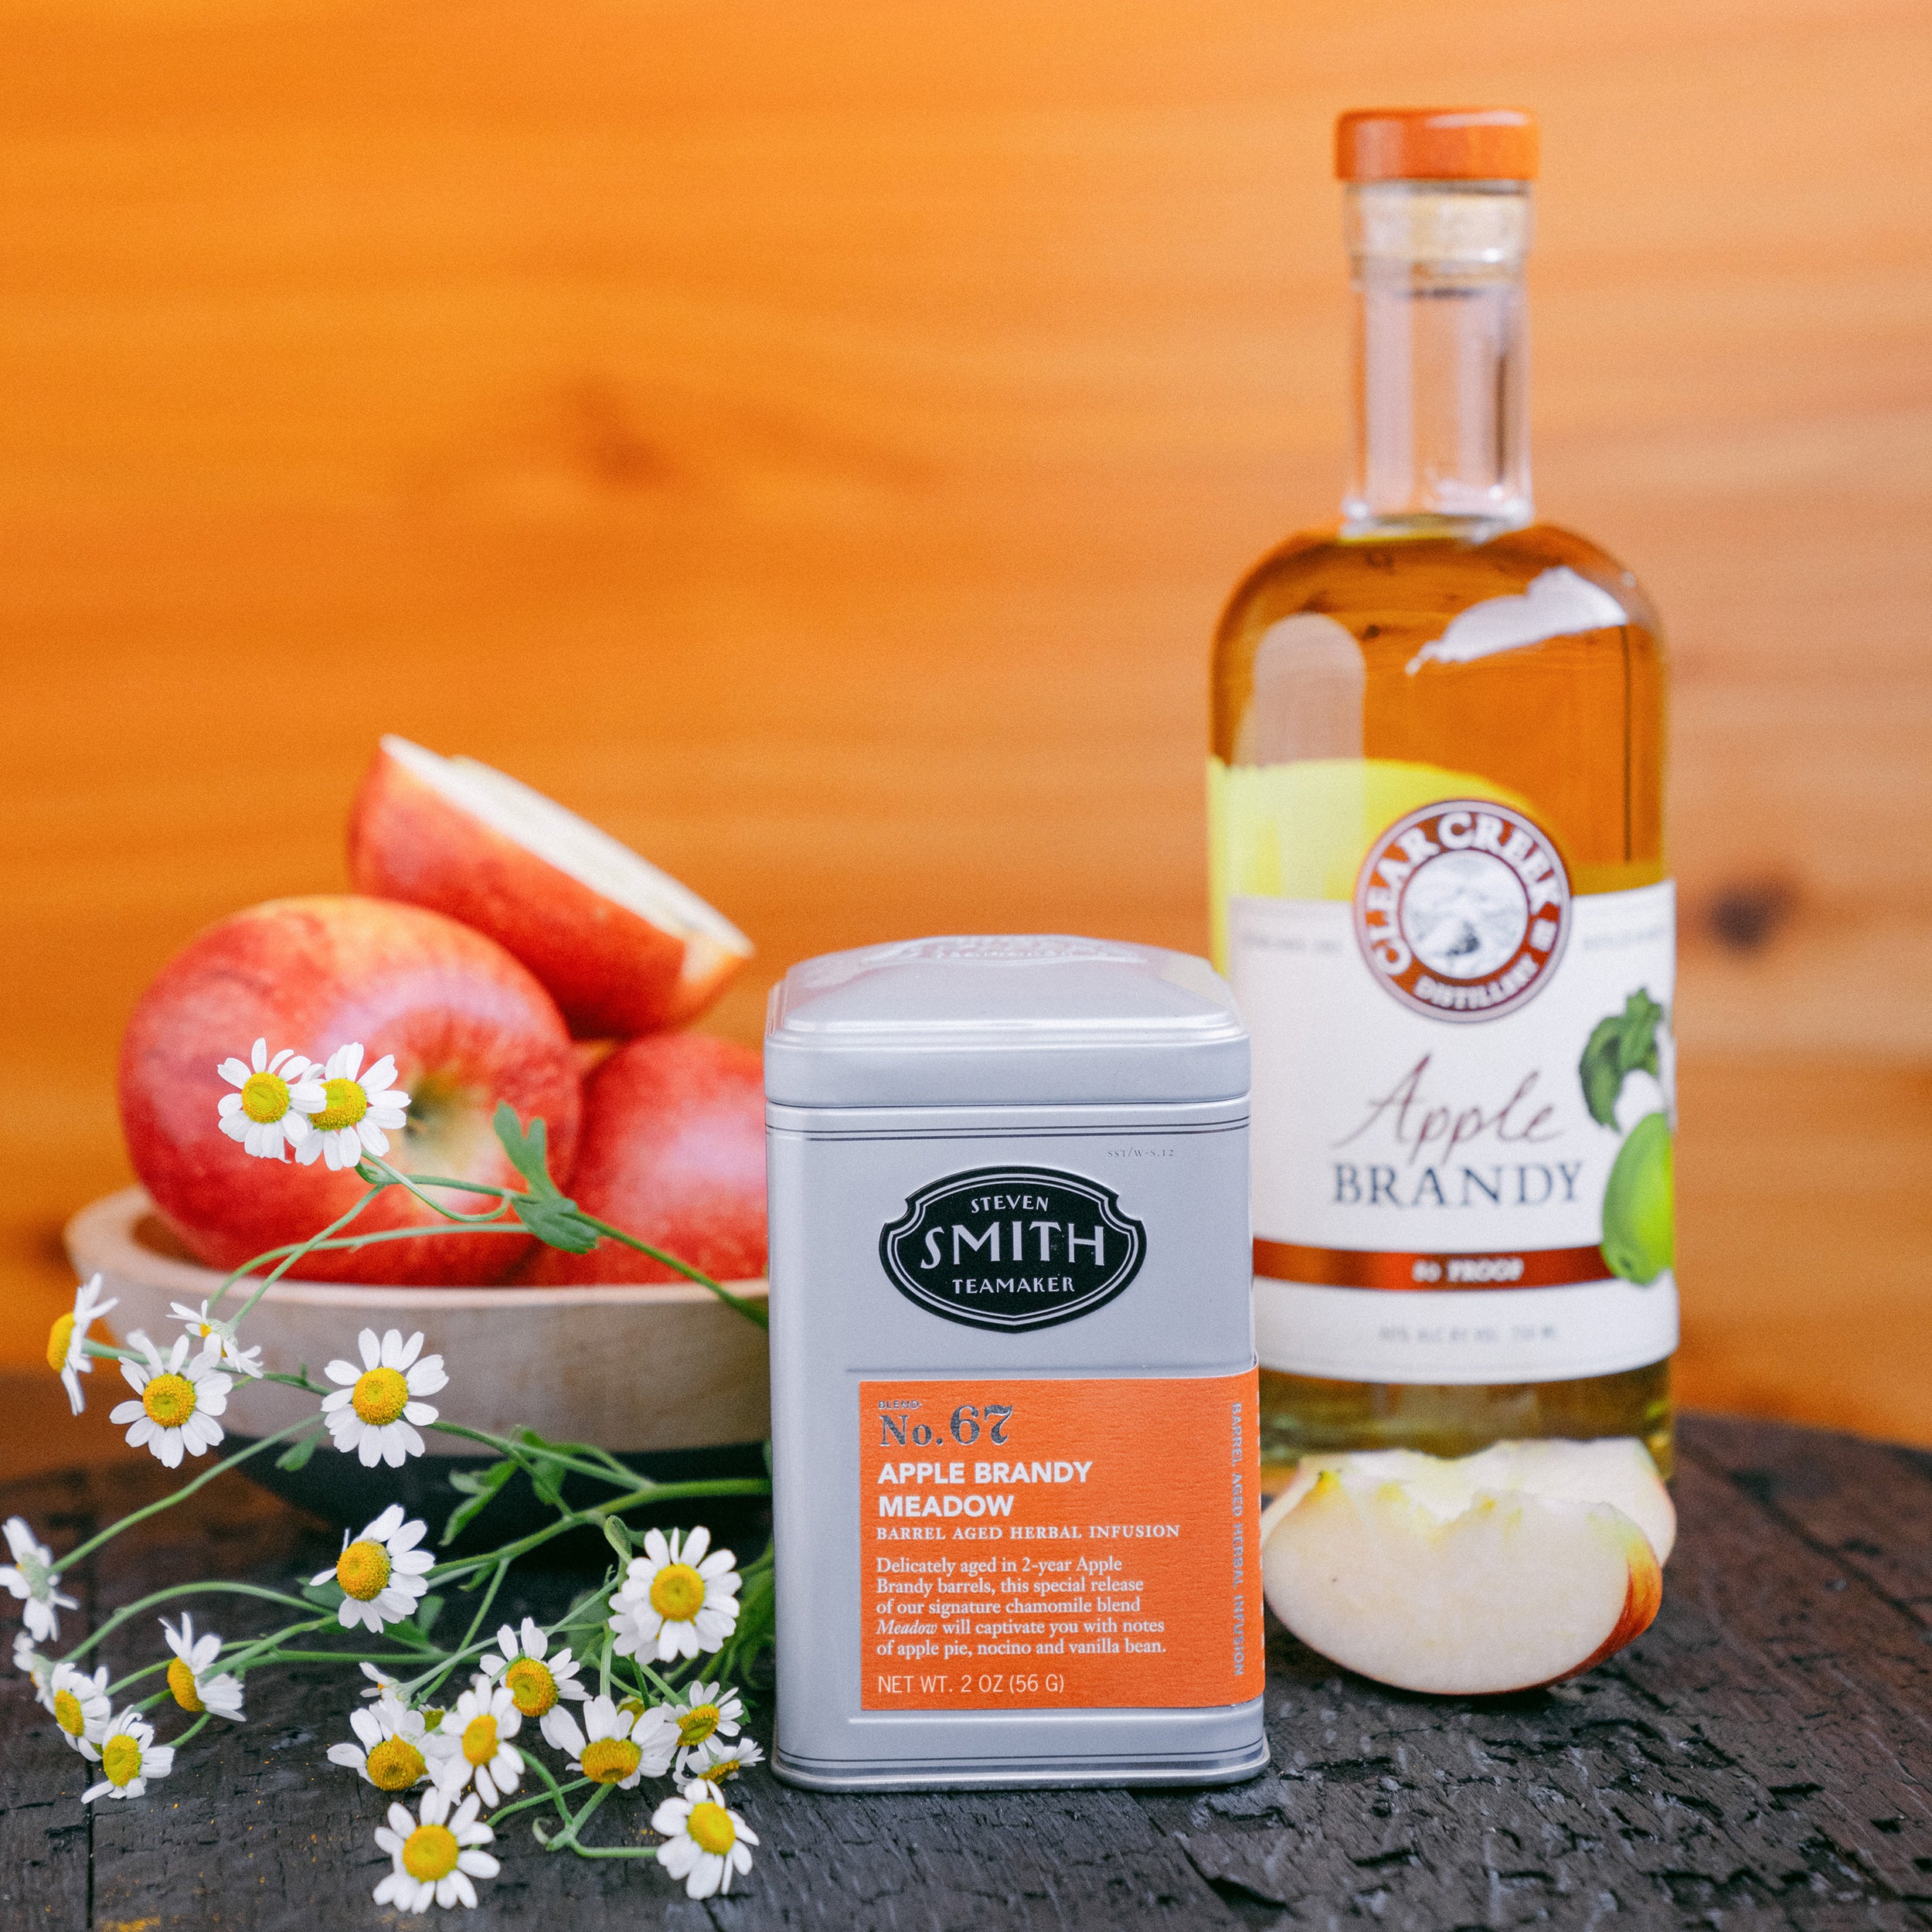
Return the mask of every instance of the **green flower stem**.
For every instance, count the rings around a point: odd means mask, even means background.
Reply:
[[[554,1523],[505,1546],[492,1554],[438,1566],[429,1573],[430,1581],[447,1585],[456,1578],[492,1563],[511,1561],[573,1528],[596,1525],[629,1509],[690,1497],[770,1495],[771,1485],[767,1478],[722,1478],[647,1485],[625,1496],[567,1514]]]
[[[208,1723],[215,1713],[204,1710],[197,1715],[185,1730],[168,1741],[172,1747],[178,1750],[189,1742]]]
[[[567,1848],[583,1851],[577,1841],[577,1834],[616,1787],[602,1784],[570,1820],[564,1831],[554,1838],[542,1841],[546,1851],[557,1851]]]
[[[452,1223],[466,1224],[471,1227],[498,1219],[509,1211],[508,1190],[445,1180],[435,1177],[421,1177],[421,1183],[402,1172],[379,1157],[366,1156],[362,1166],[384,1175],[389,1184],[399,1185],[433,1211]],[[467,1193],[496,1196],[498,1205],[484,1213],[467,1213],[447,1207],[422,1191],[424,1185],[439,1185],[457,1188]]]
[[[557,1447],[537,1447],[464,1425],[440,1422],[423,1425],[430,1430],[476,1442],[495,1451],[499,1456],[526,1464],[531,1458],[554,1462],[563,1468],[602,1481],[616,1484],[633,1484],[638,1474],[612,1459],[609,1469],[560,1452]],[[572,1449],[587,1448],[589,1445],[573,1444],[564,1446]]]
[[[249,1584],[216,1580],[173,1586],[152,1594],[114,1613],[61,1661],[73,1663],[117,1627],[138,1614],[182,1597],[209,1594],[235,1594],[276,1603],[305,1612],[314,1608],[309,1603],[270,1589]]]
[[[232,1287],[264,1261],[279,1253],[284,1257],[264,1280],[243,1307],[226,1325],[231,1336],[272,1284],[282,1277],[301,1257],[311,1252],[360,1215],[383,1189],[383,1186],[372,1186],[369,1192],[320,1233],[306,1241],[267,1250],[230,1274],[207,1304],[207,1312],[211,1318]]]
[[[585,1223],[605,1236],[659,1262],[707,1289],[746,1318],[761,1327],[769,1326],[767,1315],[753,1304],[731,1293],[706,1272],[579,1208],[577,1211]],[[514,1190],[459,1181],[447,1177],[419,1175],[406,1180],[385,1163],[372,1162],[421,1197],[420,1187],[443,1187],[477,1195],[495,1195],[505,1205],[527,1195],[527,1190]],[[460,1218],[433,1201],[427,1203],[452,1219]]]
[[[511,1566],[508,1561],[498,1563],[460,1645],[438,1666],[433,1666],[399,1687],[411,1694],[408,1700],[413,1704],[434,1693],[466,1656],[488,1648],[490,1639],[477,1640],[476,1634]]]
[[[667,1252],[630,1235],[614,1226],[579,1209],[583,1220],[601,1234],[667,1266],[706,1288],[747,1320],[762,1328],[769,1328],[767,1312],[731,1292],[708,1274]]]
[[[237,1466],[264,1450],[311,1426],[315,1418],[306,1416],[299,1421],[257,1440],[247,1447],[211,1466],[179,1489],[117,1521],[69,1553],[60,1560],[63,1570],[71,1568],[121,1532],[186,1499],[216,1477]]]
[[[267,1661],[277,1662],[298,1655],[278,1648],[285,1638],[336,1621],[332,1617],[293,1624],[267,1636],[255,1639],[220,1658],[224,1670],[245,1668],[267,1651],[274,1653]],[[129,1673],[107,1687],[111,1699],[126,1688],[156,1672],[166,1671],[173,1660],[172,1655]],[[309,1658],[332,1662],[353,1661],[340,1651],[305,1653]]]
[[[369,1655],[351,1651],[335,1650],[278,1649],[257,1661],[264,1665],[288,1662],[352,1663],[402,1665],[420,1662],[420,1653],[386,1654]],[[320,1620],[325,1624],[333,1624],[338,1621],[333,1617]]]
[[[562,1801],[564,1797],[589,1784],[591,1781],[582,1777],[560,1786],[531,1753],[521,1752],[526,1765],[536,1765],[551,1782],[549,1789],[501,1808],[488,1815],[485,1821],[494,1828],[505,1819],[529,1808],[555,1803],[566,1823],[570,1815],[568,1808]]]
[[[285,1655],[278,1647],[284,1638],[333,1626],[339,1627],[339,1619],[333,1615],[319,1617],[287,1627],[283,1630],[238,1648],[234,1655],[219,1658],[223,1667],[232,1671],[244,1670],[259,1660],[271,1662],[281,1660]],[[349,1653],[321,1653],[335,1661],[357,1661]]]

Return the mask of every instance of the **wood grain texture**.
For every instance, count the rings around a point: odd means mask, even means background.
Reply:
[[[1267,1660],[1270,1770],[1244,1786],[1212,1793],[1077,1792],[833,1797],[794,1791],[753,1772],[736,1797],[762,1843],[743,1895],[693,1906],[652,1869],[544,1855],[514,1821],[496,1848],[505,1863],[478,1923],[797,1932],[976,1932],[995,1923],[1027,1928],[1289,1928],[1371,1923],[1399,1928],[1559,1927],[1920,1929],[1932,1924],[1932,1626],[1924,1593],[1932,1466],[1906,1451],[1778,1425],[1687,1418],[1678,1493],[1682,1529],[1658,1624],[1634,1645],[1575,1685],[1493,1700],[1422,1698],[1340,1674],[1274,1628]],[[250,1676],[247,1726],[211,1728],[150,1797],[79,1818],[74,1758],[17,1682],[0,1701],[0,1910],[9,1926],[280,1932],[383,1922],[367,1899],[383,1867],[370,1838],[383,1801],[323,1756],[345,1727],[343,1674],[306,1665]],[[247,1569],[266,1582],[324,1563],[332,1543],[236,1478],[228,1478],[85,1567],[89,1616],[172,1579]],[[160,1485],[152,1467],[12,1485],[0,1497],[65,1544]],[[610,1807],[595,1842],[641,1830],[645,1804]],[[536,1572],[530,1604],[561,1604],[579,1577]],[[114,1668],[148,1660],[159,1638],[130,1625]]]
[[[1932,100],[1932,21],[1900,0],[1633,0],[1628,6],[1189,4],[1174,0],[995,0],[970,8],[511,0],[82,0],[60,8],[0,0],[0,876],[9,934],[0,1026],[0,1352],[24,1364],[68,1287],[56,1230],[75,1206],[124,1180],[110,1089],[118,1030],[145,979],[198,926],[253,900],[340,884],[342,813],[381,730],[496,761],[587,812],[717,900],[762,949],[714,1024],[755,1039],[763,988],[790,960],[823,949],[930,930],[1064,928],[1202,946],[1206,641],[1226,588],[1264,546],[1333,502],[1343,433],[1345,301],[1326,131],[1337,109],[1372,99],[1511,98],[1543,114],[1546,160],[1534,273],[1540,501],[1632,562],[1665,612],[1678,664],[1672,839],[1684,895],[1685,1388],[1693,1396],[1932,1438],[1903,1362],[1926,1325],[1920,1176],[1932,1097],[1931,653],[1931,322],[1923,130]]]

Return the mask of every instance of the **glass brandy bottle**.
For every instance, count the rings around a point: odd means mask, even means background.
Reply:
[[[1265,1482],[1308,1451],[1396,1447],[1462,1454],[1502,1437],[1638,1436],[1669,1471],[1671,1355],[1678,1335],[1672,1242],[1674,903],[1662,845],[1665,652],[1655,617],[1632,574],[1586,539],[1535,519],[1529,481],[1524,270],[1536,141],[1533,121],[1515,110],[1393,111],[1344,116],[1337,132],[1356,308],[1356,430],[1352,470],[1339,522],[1292,536],[1254,566],[1228,604],[1214,647],[1209,794],[1213,945],[1254,1037],[1254,1223]]]

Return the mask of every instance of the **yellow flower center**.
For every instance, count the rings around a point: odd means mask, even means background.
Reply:
[[[366,1539],[350,1543],[342,1553],[335,1567],[336,1579],[347,1595],[364,1603],[372,1600],[386,1585],[392,1571],[389,1554],[381,1544]]]
[[[705,1583],[694,1567],[681,1563],[668,1565],[658,1572],[650,1587],[649,1600],[653,1608],[667,1621],[689,1621],[702,1606],[705,1600]]]
[[[515,1660],[504,1673],[504,1682],[511,1692],[516,1709],[524,1716],[541,1716],[553,1707],[559,1699],[555,1678],[547,1667],[538,1660],[524,1655]]]
[[[255,1123],[267,1124],[281,1120],[288,1111],[291,1091],[286,1081],[277,1073],[256,1071],[245,1083],[241,1090],[243,1111]]]
[[[379,1367],[364,1372],[354,1384],[351,1404],[358,1417],[367,1424],[380,1427],[393,1422],[401,1416],[410,1396],[404,1375],[393,1368]]]
[[[59,1374],[65,1367],[76,1322],[74,1314],[70,1310],[56,1317],[50,1329],[47,1344],[46,1359],[49,1369]]]
[[[427,1730],[433,1733],[439,1730],[446,1713],[443,1707],[423,1707],[420,1713],[423,1718]]]
[[[185,1377],[170,1372],[153,1376],[142,1389],[141,1400],[147,1414],[163,1428],[179,1427],[193,1415],[197,1403],[194,1384]]]
[[[640,1747],[628,1739],[607,1737],[591,1741],[583,1753],[580,1764],[584,1777],[605,1785],[620,1784],[637,1770],[642,1757]]]
[[[688,1835],[705,1851],[718,1855],[729,1852],[735,1842],[736,1830],[728,1812],[722,1805],[708,1799],[693,1806],[685,1826]]]
[[[719,1783],[739,1774],[743,1770],[742,1759],[734,1757],[717,1760],[703,1767],[702,1774],[707,1781]]]
[[[471,1719],[464,1730],[461,1743],[464,1757],[471,1765],[486,1765],[495,1756],[498,1748],[497,1722],[493,1715],[485,1713]]]
[[[405,1871],[418,1881],[437,1881],[447,1876],[457,1868],[459,1849],[457,1839],[447,1826],[423,1823],[412,1832],[403,1846],[401,1855]]]
[[[679,1717],[679,1726],[680,1745],[685,1747],[696,1746],[711,1736],[718,1728],[719,1713],[716,1705],[706,1704],[696,1706]]]
[[[413,1745],[396,1736],[380,1741],[367,1755],[366,1768],[371,1781],[378,1788],[391,1792],[400,1791],[414,1784],[423,1774],[426,1767],[423,1755]]]
[[[322,1111],[311,1117],[314,1127],[324,1131],[357,1126],[368,1111],[369,1102],[366,1092],[357,1081],[344,1078],[329,1079],[324,1083],[325,1107]]]
[[[140,1774],[141,1762],[141,1747],[138,1740],[131,1734],[117,1734],[107,1740],[102,1753],[102,1768],[108,1781],[117,1787],[124,1787]]]
[[[85,1725],[84,1714],[79,1699],[71,1691],[63,1689],[54,1693],[53,1711],[58,1726],[70,1736],[78,1736],[83,1733]]]
[[[179,1706],[187,1711],[198,1713],[205,1708],[196,1689],[193,1672],[187,1663],[178,1655],[170,1661],[166,1671],[167,1685]]]

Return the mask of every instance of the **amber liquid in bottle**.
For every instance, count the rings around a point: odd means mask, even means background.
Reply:
[[[1261,560],[1236,590],[1218,628],[1213,665],[1213,885],[1217,963],[1229,970],[1230,904],[1256,891],[1255,867],[1279,866],[1287,885],[1259,885],[1291,896],[1323,875],[1339,900],[1387,821],[1440,794],[1515,800],[1559,847],[1576,906],[1665,880],[1662,806],[1666,663],[1655,618],[1631,574],[1584,538],[1533,520],[1529,485],[1521,265],[1529,228],[1525,185],[1428,182],[1351,188],[1350,236],[1359,302],[1358,443],[1355,474],[1340,522],[1292,537]],[[1258,1279],[1264,1482],[1308,1451],[1395,1447],[1461,1455],[1502,1437],[1638,1436],[1670,1470],[1669,1355],[1604,1372],[1510,1381],[1421,1380],[1297,1372],[1269,1347]],[[1259,1015],[1249,1014],[1257,1038],[1256,1113],[1338,1106],[1336,1132],[1316,1134],[1323,1157],[1345,1137],[1354,1104],[1308,1092],[1269,1092]],[[1271,774],[1289,803],[1243,845],[1241,788]],[[1352,1306],[1389,1304],[1404,1323],[1427,1318],[1429,1294],[1355,1287]],[[1382,1008],[1363,995],[1362,1093],[1379,1098],[1386,1075],[1369,1065]],[[1553,1056],[1540,1071],[1544,1093],[1574,1080],[1577,1058]],[[1505,1036],[1500,1022],[1435,1028],[1446,1041]],[[1410,1186],[1420,1166],[1391,1162],[1390,1198]],[[1368,1166],[1329,1162],[1341,1182],[1359,1193]],[[1478,1158],[1476,1188],[1514,1169]],[[1454,1163],[1442,1163],[1433,1186],[1454,1202]],[[1488,611],[1451,634],[1453,621],[1481,605]],[[1498,1321],[1518,1303],[1493,1294]],[[1283,1315],[1293,1358],[1297,1313]],[[1266,1190],[1257,1172],[1257,1236]],[[1603,1131],[1585,1119],[1570,1138]]]

